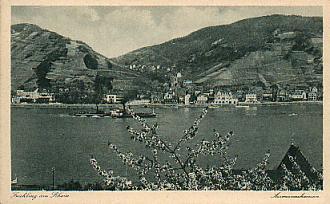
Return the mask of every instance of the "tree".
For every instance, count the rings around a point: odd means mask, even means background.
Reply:
[[[209,141],[204,139],[201,140],[195,145],[188,144],[190,140],[197,139],[199,126],[200,123],[207,113],[206,108],[195,121],[191,127],[184,131],[183,135],[178,141],[173,144],[162,137],[157,133],[158,124],[150,125],[128,108],[128,113],[141,124],[142,130],[137,130],[127,126],[127,129],[131,136],[131,139],[144,145],[146,149],[150,149],[151,155],[134,155],[130,152],[125,152],[121,150],[115,145],[109,142],[108,146],[122,161],[126,165],[136,170],[139,177],[139,182],[134,183],[126,178],[119,176],[115,176],[112,170],[108,171],[104,171],[93,156],[90,160],[91,165],[104,179],[105,184],[112,190],[318,190],[322,188],[322,174],[314,169],[313,170],[317,176],[317,180],[306,179],[306,175],[301,170],[294,157],[289,158],[294,167],[291,171],[284,167],[280,179],[278,180],[271,179],[268,175],[266,169],[270,153],[266,152],[263,160],[252,169],[238,172],[233,169],[238,157],[230,158],[226,155],[230,144],[230,140],[235,134],[230,130],[226,135],[222,135],[214,129],[213,132],[213,140]],[[197,159],[201,155],[216,155],[220,160],[222,164],[219,166],[214,166],[203,168],[198,164]],[[168,160],[163,161],[158,158],[161,153],[167,155]]]
[[[271,84],[272,94],[272,101],[276,101],[277,99],[277,93],[279,89],[279,88],[278,84],[273,84],[272,86]]]
[[[83,59],[83,60],[85,64],[88,69],[98,69],[98,61],[90,54],[86,54]]]
[[[97,112],[99,112],[98,108],[98,104],[99,104],[102,102],[104,95],[107,91],[112,89],[112,82],[113,78],[111,77],[102,76],[98,74],[97,74],[95,78],[94,85],[94,101],[96,105],[97,109]]]
[[[309,47],[310,47],[310,42],[309,44],[308,37],[302,32],[296,31],[296,36],[294,40],[294,44],[292,48],[292,50],[296,50],[303,51]]]
[[[123,100],[122,98],[121,103],[123,107],[124,112],[126,112],[126,103],[133,99],[135,99],[137,95],[137,90],[129,90],[125,91],[123,95]]]

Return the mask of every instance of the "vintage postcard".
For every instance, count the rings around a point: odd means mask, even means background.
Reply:
[[[329,73],[325,68],[329,63],[328,53],[329,15],[330,4],[325,1],[302,1],[295,3],[288,1],[276,1],[261,5],[259,1],[232,2],[228,1],[161,1],[157,3],[150,1],[58,1],[1,1],[1,172],[0,203],[74,203],[221,203],[244,203],[248,202],[265,203],[324,203],[329,199],[328,170],[329,144],[328,139],[327,88]]]

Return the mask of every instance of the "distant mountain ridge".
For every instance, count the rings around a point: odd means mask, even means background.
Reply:
[[[128,53],[116,58],[110,59],[96,52],[88,45],[80,41],[76,41],[31,24],[19,24],[11,26],[11,84],[13,92],[19,88],[32,90],[37,88],[55,90],[71,87],[82,88],[88,92],[93,89],[97,76],[103,76],[112,82],[110,88],[119,92],[127,89],[150,90],[156,89],[161,92],[162,83],[169,82],[169,78],[178,72],[182,73],[184,79],[191,80],[198,85],[206,87],[237,86],[252,86],[256,84],[261,84],[268,86],[275,84],[294,84],[298,85],[315,84],[322,84],[323,72],[323,22],[321,17],[310,17],[274,15],[241,20],[228,25],[212,26],[201,29],[181,38],[173,39],[161,44],[142,48]]]
[[[288,83],[298,84],[313,83],[322,83],[322,48],[323,22],[321,17],[311,17],[276,15],[246,19],[227,25],[213,26],[204,28],[194,32],[184,37],[171,40],[161,44],[138,49],[113,59],[113,61],[141,72],[153,70],[158,67],[176,72],[182,72],[186,79],[191,79],[196,83],[204,86],[249,85],[260,82],[265,84]],[[290,35],[290,33],[294,35],[285,39],[285,35]]]
[[[87,91],[93,90],[95,79],[97,75],[109,78],[113,80],[113,89],[124,89],[120,86],[125,86],[130,84],[137,74],[115,63],[111,60],[96,52],[88,45],[80,41],[73,40],[42,28],[36,25],[30,24],[18,24],[11,26],[11,82],[12,90],[14,91],[19,88],[28,90],[32,90],[37,88],[42,89],[63,89],[77,86],[82,87]]]

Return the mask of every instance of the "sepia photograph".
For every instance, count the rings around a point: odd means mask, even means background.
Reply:
[[[275,197],[293,192],[304,197],[300,192],[315,193],[324,191],[323,99],[324,95],[323,57],[324,29],[323,9],[322,5],[308,6],[292,6],[150,5],[10,5],[10,36],[9,69],[10,105],[9,134],[10,163],[9,172],[11,197],[38,199],[33,197],[33,192],[51,192],[54,197],[64,197],[72,192],[141,192],[146,191],[273,192]]]

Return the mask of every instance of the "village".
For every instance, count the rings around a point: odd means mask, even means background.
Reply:
[[[259,80],[249,84],[237,83],[241,85],[225,85],[215,86],[203,84],[203,80],[199,79],[194,80],[187,76],[183,70],[178,69],[174,65],[169,67],[158,65],[132,64],[127,66],[128,69],[152,76],[161,75],[164,82],[158,82],[151,88],[146,88],[144,84],[135,89],[134,94],[128,97],[126,91],[132,87],[120,84],[117,88],[104,90],[98,95],[96,103],[96,92],[92,87],[86,88],[84,82],[76,84],[68,84],[60,87],[49,89],[42,89],[26,90],[20,87],[16,92],[12,92],[11,100],[13,104],[32,103],[39,103],[88,104],[98,103],[109,104],[120,104],[124,102],[130,105],[163,104],[179,104],[187,106],[224,105],[254,104],[273,103],[282,103],[298,101],[323,101],[323,89],[322,82],[304,83],[285,83],[281,82],[270,84],[265,82],[259,75],[259,68],[260,64],[255,63],[251,70],[256,69]],[[314,72],[317,74],[322,74],[322,64],[323,59],[314,56],[303,51],[291,50],[295,45],[291,40],[301,36],[300,32],[282,32],[277,28],[273,33],[273,40],[266,43],[267,53],[265,56],[258,52],[253,52],[249,58],[247,57],[237,65],[241,67],[247,66],[252,61],[264,60],[267,55],[270,59],[274,57],[280,61],[289,53],[296,66],[304,70],[305,75]],[[323,36],[315,35],[310,38],[310,44],[320,50],[323,48]],[[277,69],[286,64],[268,62],[273,69]],[[103,80],[112,83],[120,82],[122,80],[113,80],[111,77]],[[212,43],[225,46],[222,38]],[[204,78],[208,78],[207,74]]]
[[[191,106],[220,105],[233,105],[235,106],[245,104],[281,103],[300,101],[322,101],[323,97],[323,92],[322,87],[312,86],[288,86],[282,87],[278,85],[273,85],[269,87],[265,87],[261,84],[257,84],[249,87],[245,86],[229,87],[216,87],[206,88],[192,82],[192,80],[184,80],[181,73],[179,72],[172,78],[170,83],[165,83],[165,88],[162,89],[162,92],[141,91],[129,99],[127,105],[167,104]],[[11,100],[13,104],[40,103],[46,103],[50,104],[59,103],[66,103],[56,97],[60,94],[58,93],[52,93],[46,90],[41,90],[37,89],[32,91],[18,90],[12,96]],[[110,91],[104,95],[100,103],[105,104],[121,104],[124,97],[124,93]],[[63,93],[70,93],[70,88],[69,88],[59,90]],[[86,94],[82,97],[88,97]]]

